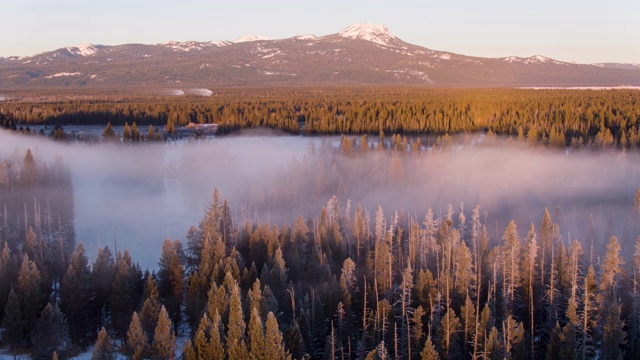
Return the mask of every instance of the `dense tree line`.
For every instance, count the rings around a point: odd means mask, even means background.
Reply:
[[[203,219],[188,231],[185,241],[165,239],[156,272],[143,272],[126,251],[115,253],[105,246],[90,264],[82,243],[77,245],[55,285],[44,280],[51,266],[29,250],[29,240],[12,250],[5,241],[0,258],[0,284],[9,290],[2,314],[3,344],[13,350],[29,348],[35,359],[63,358],[95,342],[95,358],[110,358],[117,349],[131,358],[173,359],[176,355],[176,335],[188,336],[181,355],[186,359],[276,359],[295,358],[354,359],[358,358],[489,359],[623,358],[638,355],[640,299],[637,283],[640,266],[640,237],[633,251],[621,252],[622,245],[615,236],[608,239],[602,257],[595,252],[593,244],[562,237],[563,230],[546,210],[538,222],[521,228],[512,220],[497,239],[490,237],[478,205],[471,212],[450,208],[440,215],[431,210],[420,216],[385,210],[380,206],[373,212],[332,197],[316,216],[279,225],[232,219],[229,204],[216,189]],[[628,210],[637,216],[638,199]]]
[[[238,129],[264,126],[292,133],[317,134],[377,134],[382,131],[387,134],[435,134],[439,135],[483,131],[514,136],[553,146],[580,146],[589,144],[600,147],[637,147],[640,143],[640,109],[637,105],[640,95],[635,90],[606,90],[598,91],[506,89],[484,90],[427,89],[315,89],[275,89],[267,91],[260,89],[229,90],[208,98],[142,98],[108,97],[101,99],[30,101],[4,102],[0,111],[0,121],[7,127],[34,124],[108,124],[119,125],[130,124],[163,126],[170,131],[177,125],[217,123],[219,133],[228,133]]]

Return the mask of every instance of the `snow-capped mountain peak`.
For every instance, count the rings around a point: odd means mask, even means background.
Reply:
[[[75,46],[67,47],[66,50],[75,55],[84,56],[89,56],[95,54],[100,46],[90,43],[85,43]]]
[[[237,43],[248,42],[264,40],[270,40],[268,37],[252,35],[253,34],[247,34],[233,41],[233,43]]]
[[[391,34],[386,26],[379,24],[364,23],[362,24],[355,24],[348,27],[339,32],[338,35],[344,38],[353,39],[359,39],[373,42],[380,45],[389,46],[394,46],[393,42],[399,40],[397,37]]]

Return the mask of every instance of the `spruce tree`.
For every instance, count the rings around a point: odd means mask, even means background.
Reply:
[[[150,344],[153,340],[154,332],[157,325],[161,306],[158,299],[158,290],[153,275],[148,275],[145,285],[145,296],[146,298],[140,312],[140,322],[147,337],[147,340]]]
[[[613,301],[607,308],[603,309],[604,315],[602,342],[602,359],[609,359],[620,360],[624,358],[624,350],[620,347],[627,343],[626,338],[626,332],[623,330],[624,326],[624,321],[620,319],[621,307],[616,301]]]
[[[212,360],[224,360],[226,356],[226,352],[222,341],[223,327],[222,321],[220,315],[216,312],[212,320],[211,325],[209,342],[210,346],[210,350],[212,355]]]
[[[93,334],[93,327],[96,322],[96,315],[98,315],[95,309],[92,281],[84,246],[80,242],[73,254],[68,268],[62,280],[60,291],[60,306],[62,311],[66,316],[70,331],[72,341],[77,344],[84,344]]]
[[[22,312],[25,323],[25,331],[28,335],[34,328],[36,319],[42,309],[43,295],[41,291],[41,278],[40,273],[35,263],[25,254],[18,275],[18,280],[15,288],[19,301],[22,305]]]
[[[12,350],[17,346],[23,343],[25,333],[24,332],[24,322],[18,297],[13,289],[11,289],[4,311],[4,316],[2,322],[2,326],[4,329],[2,338],[3,344],[8,345]]]
[[[422,360],[439,360],[439,355],[434,344],[433,343],[430,336],[426,338],[426,340],[422,351],[420,355]]]
[[[91,275],[95,298],[94,304],[96,315],[98,320],[97,327],[102,327],[105,318],[108,312],[109,295],[110,295],[115,276],[115,260],[111,251],[108,246],[102,247],[101,245],[98,249],[97,255],[92,265]]]
[[[159,263],[158,278],[158,293],[162,304],[164,304],[173,324],[175,330],[177,330],[181,321],[181,307],[183,302],[184,272],[184,268],[181,260],[182,250],[182,246],[179,240],[172,241],[166,238],[162,246],[162,255]]]
[[[182,359],[185,360],[199,360],[199,359],[192,342],[190,339],[185,339],[182,350]]]
[[[113,341],[103,326],[98,334],[98,338],[96,342],[94,350],[92,354],[92,360],[115,360],[116,356]]]
[[[279,329],[279,325],[275,316],[272,312],[269,312],[267,316],[266,326],[265,333],[265,359],[274,359],[283,360],[287,359],[287,355],[284,344],[283,340],[283,336]]]
[[[161,309],[157,327],[156,327],[154,335],[154,340],[151,347],[152,358],[158,360],[173,360],[175,357],[176,348],[175,335],[172,329],[171,321],[167,312],[163,305]]]
[[[249,353],[249,358],[252,360],[258,360],[265,359],[265,335],[263,326],[261,318],[257,308],[253,307],[251,311],[251,315],[248,327]]]
[[[132,316],[131,322],[128,329],[127,336],[126,345],[125,349],[127,354],[134,360],[140,360],[146,355],[148,351],[147,338],[143,330],[137,313],[135,311]]]
[[[202,317],[194,338],[195,350],[199,359],[213,359],[215,355],[211,346],[211,333],[213,325],[205,313]]]
[[[65,318],[56,305],[47,304],[40,316],[36,324],[32,337],[32,350],[33,358],[37,360],[44,359],[49,360],[53,355],[54,351],[62,355],[68,348],[70,344],[69,339],[69,332]]]
[[[246,326],[243,318],[243,314],[240,295],[240,290],[237,284],[232,284],[230,301],[229,306],[229,318],[227,328],[227,335],[226,339],[228,355],[230,359],[244,359],[248,357],[248,353],[245,341],[245,328]]]

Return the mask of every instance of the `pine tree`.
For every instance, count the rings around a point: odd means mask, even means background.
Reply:
[[[161,309],[157,327],[156,327],[154,335],[154,340],[151,347],[152,358],[159,360],[171,360],[175,358],[176,346],[175,339],[175,335],[172,329],[171,321],[167,312],[163,305]]]
[[[10,346],[12,350],[17,346],[23,343],[24,335],[24,322],[18,297],[12,287],[4,310],[4,316],[2,322],[2,326],[4,329],[2,338],[3,344]]]
[[[182,350],[182,359],[185,360],[199,360],[195,349],[191,340],[187,338],[184,342]]]
[[[123,133],[123,142],[126,143],[130,142],[131,140],[131,130],[129,125],[128,122],[125,122]]]
[[[181,259],[182,246],[178,240],[173,242],[167,238],[162,245],[162,255],[159,263],[158,278],[158,291],[161,302],[166,308],[169,314],[175,330],[177,331],[181,320],[181,308],[183,300],[184,274],[184,268]]]
[[[35,162],[34,158],[30,149],[27,149],[20,175],[20,184],[24,186],[32,186],[36,184],[37,180],[37,171]]]
[[[69,345],[69,333],[65,317],[59,310],[57,305],[47,304],[40,316],[36,324],[32,338],[32,348],[33,358],[37,360],[42,359],[50,359],[55,351],[59,354],[63,354]]]
[[[131,131],[131,140],[134,141],[140,141],[140,133],[135,122],[135,120],[132,124]]]
[[[138,314],[134,311],[129,328],[127,334],[126,347],[126,351],[131,358],[135,360],[139,360],[143,358],[148,351],[147,338],[142,328]]]
[[[448,308],[448,309],[444,316],[441,320],[438,335],[440,340],[443,358],[448,359],[453,359],[460,355],[460,350],[458,344],[459,337],[458,333],[461,328],[460,320],[459,319],[452,308]]]
[[[273,359],[284,360],[288,358],[285,348],[283,340],[283,336],[279,329],[279,325],[275,316],[272,312],[269,312],[267,316],[266,326],[265,333],[265,359]]]
[[[213,355],[212,360],[221,360],[225,359],[226,354],[225,349],[223,345],[222,339],[223,329],[222,321],[220,315],[216,312],[212,320],[212,326],[210,332],[210,344],[211,352]]]
[[[145,285],[145,292],[146,298],[140,312],[140,323],[147,337],[147,340],[150,344],[153,340],[154,332],[157,325],[161,306],[158,300],[158,290],[153,275],[148,275]]]
[[[424,360],[439,360],[439,355],[434,344],[433,343],[430,336],[426,339],[424,346],[424,347],[421,353],[421,359]]]
[[[512,219],[505,230],[502,238],[503,242],[502,251],[501,251],[503,263],[504,280],[506,287],[504,290],[505,294],[505,306],[509,314],[512,310],[516,296],[516,291],[520,286],[520,282],[521,278],[519,266],[520,254],[520,243],[515,222]]]
[[[143,288],[142,277],[142,272],[137,264],[133,264],[127,250],[122,254],[118,253],[116,260],[116,273],[112,288],[110,303],[110,308],[112,325],[118,337],[123,340],[126,337],[127,327],[130,321],[130,316],[138,307]]]
[[[103,326],[98,335],[94,350],[92,354],[92,360],[115,360],[116,356],[113,341],[108,334],[105,328]]]
[[[202,317],[195,335],[194,340],[194,350],[198,359],[213,359],[217,357],[212,347],[212,343],[211,334],[213,329],[213,325],[205,313]]]
[[[25,331],[28,335],[32,330],[34,328],[36,319],[42,308],[42,304],[44,296],[41,291],[41,278],[40,273],[35,263],[25,254],[18,275],[18,279],[15,291],[22,306],[21,310],[25,321]]]
[[[248,353],[244,338],[245,328],[246,326],[244,321],[240,296],[240,290],[237,284],[233,283],[231,289],[231,294],[229,306],[229,318],[227,328],[227,351],[230,359],[244,359],[248,357]]]
[[[252,360],[258,360],[267,359],[265,356],[265,337],[264,330],[261,319],[260,315],[255,307],[253,307],[251,313],[250,321],[248,326],[249,354],[249,358]]]
[[[62,280],[60,291],[60,305],[62,312],[66,315],[72,342],[79,344],[85,344],[94,333],[93,325],[97,323],[96,318],[95,304],[93,302],[94,296],[91,276],[85,251],[82,243],[78,243],[76,250],[73,254],[68,268]]]
[[[112,127],[111,123],[109,121],[107,125],[103,130],[102,135],[104,141],[112,141],[116,140],[116,134]]]
[[[603,327],[602,346],[602,359],[611,359],[620,360],[624,358],[624,350],[620,347],[626,344],[626,332],[623,330],[624,326],[624,321],[620,319],[621,306],[614,301],[606,308],[602,310],[605,312]]]
[[[92,266],[91,277],[95,295],[95,308],[98,318],[98,327],[102,327],[104,320],[108,311],[108,303],[115,276],[115,260],[111,251],[108,246],[103,247],[99,247],[96,258]]]

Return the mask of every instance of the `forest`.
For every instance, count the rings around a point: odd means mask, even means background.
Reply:
[[[127,250],[100,246],[96,256],[89,256],[81,240],[74,237],[68,224],[74,210],[68,165],[60,157],[51,165],[34,158],[31,150],[16,152],[0,162],[0,181],[4,210],[0,218],[0,294],[7,294],[0,304],[3,354],[30,354],[33,359],[69,358],[90,348],[94,359],[113,359],[116,353],[132,359],[366,359],[620,359],[640,356],[640,333],[640,239],[637,219],[640,215],[640,190],[621,201],[619,217],[626,230],[620,241],[610,224],[600,229],[599,224],[608,220],[587,215],[578,240],[567,233],[569,216],[556,209],[526,215],[533,221],[511,220],[498,228],[495,216],[516,216],[510,209],[488,217],[481,203],[470,208],[437,205],[421,213],[379,205],[372,208],[355,203],[345,196],[362,196],[388,186],[408,187],[403,178],[420,176],[420,159],[433,156],[443,163],[455,161],[455,144],[440,144],[439,154],[411,145],[398,134],[375,144],[366,137],[342,137],[337,148],[327,143],[311,149],[284,183],[278,187],[254,188],[245,200],[258,210],[281,211],[274,223],[250,215],[234,216],[232,205],[219,190],[214,190],[205,213],[185,234],[184,240],[165,238],[156,269],[143,269]],[[488,147],[518,140],[488,137],[483,144]],[[302,193],[311,189],[320,207],[302,201]],[[360,163],[380,166],[368,178]],[[520,146],[527,151],[541,145],[523,141]],[[45,190],[42,184],[59,184]],[[551,161],[552,151],[543,155]]]
[[[272,89],[255,88],[237,89],[221,89],[210,97],[161,97],[106,94],[92,97],[82,96],[57,97],[53,96],[29,97],[3,102],[0,108],[0,122],[7,128],[40,124],[63,126],[73,124],[98,125],[130,125],[162,127],[169,134],[178,126],[214,123],[218,125],[218,135],[244,129],[264,126],[294,134],[320,135],[337,134],[347,135],[380,134],[418,135],[423,134],[450,135],[482,131],[521,138],[553,147],[582,146],[601,148],[637,148],[640,144],[640,94],[635,90],[448,89],[398,88],[377,87],[369,88],[321,88],[291,89],[285,87]]]

